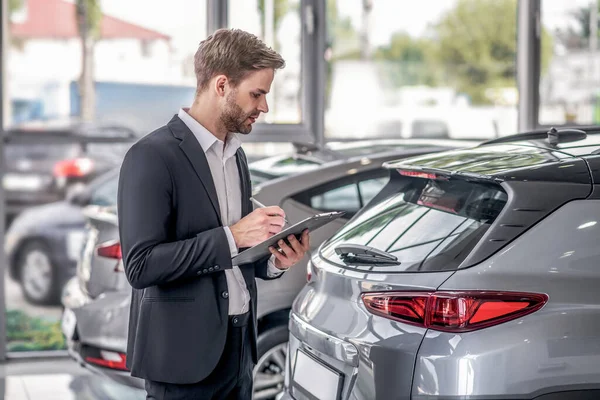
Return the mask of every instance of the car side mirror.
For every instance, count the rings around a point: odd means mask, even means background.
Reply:
[[[91,200],[91,194],[86,186],[82,184],[74,184],[67,189],[66,196],[66,200],[71,204],[83,207],[88,205]]]

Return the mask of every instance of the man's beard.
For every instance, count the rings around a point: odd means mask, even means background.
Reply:
[[[250,117],[258,118],[259,112],[257,109],[250,113],[245,113],[239,105],[235,101],[235,92],[233,92],[228,95],[225,108],[220,117],[220,121],[228,132],[232,132],[244,134],[249,134],[252,129],[252,124],[246,122]]]

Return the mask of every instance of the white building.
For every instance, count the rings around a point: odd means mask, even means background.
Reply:
[[[81,72],[82,52],[76,20],[76,6],[71,2],[60,0],[24,0],[24,7],[11,16],[10,33],[11,46],[7,63],[7,79],[9,94],[15,108],[17,103],[26,104],[30,101],[43,102],[45,116],[67,116],[72,110],[71,83],[78,80]],[[94,73],[96,82],[117,82],[151,85],[170,85],[195,86],[194,70],[184,69],[184,60],[178,60],[171,48],[171,39],[168,35],[104,14],[101,21],[100,37],[95,47]]]

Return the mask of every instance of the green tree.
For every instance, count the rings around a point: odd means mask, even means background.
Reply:
[[[434,43],[430,40],[421,38],[417,39],[412,38],[409,34],[402,32],[396,32],[391,39],[389,45],[381,46],[376,50],[374,58],[380,63],[384,71],[384,76],[389,77],[391,85],[396,87],[408,85],[418,85],[423,84],[431,86],[435,86],[437,82],[435,74],[435,69],[432,60],[434,49]]]
[[[333,65],[336,61],[343,60],[360,60],[361,54],[359,44],[359,34],[357,30],[353,25],[349,17],[341,18],[338,11],[338,3],[342,0],[327,0],[326,7],[326,19],[327,33],[326,76],[325,99],[325,108],[329,108],[330,104],[333,78]]]
[[[9,15],[10,15],[21,8],[23,4],[23,0],[10,0],[8,1],[8,5]]]
[[[89,121],[94,119],[95,109],[94,68],[94,48],[96,43],[100,36],[100,27],[102,16],[100,5],[100,0],[76,0],[76,19],[82,46],[82,68],[79,80],[80,106],[80,115],[83,120]]]
[[[516,87],[517,17],[517,0],[459,0],[455,8],[444,15],[434,29],[437,39],[436,59],[446,70],[450,85],[469,95],[474,104],[485,104],[489,102],[485,94],[486,89],[509,87]],[[552,39],[544,29],[542,41],[542,70],[547,68],[552,52]]]
[[[9,22],[11,16],[17,11],[23,7],[23,0],[8,0],[8,8]],[[17,48],[21,48],[23,44],[23,40],[18,40],[12,37],[10,30],[9,28],[6,33],[8,37],[7,41],[13,46]]]
[[[571,27],[570,30],[571,34],[577,36],[580,40],[580,47],[585,47],[588,43],[589,39],[591,35],[591,13],[592,9],[590,5],[583,7],[576,10],[571,13],[572,16],[576,21],[579,28],[577,34]],[[597,8],[600,15],[600,2],[597,2]],[[600,20],[596,20],[597,28],[600,28]],[[600,29],[598,29],[598,36],[600,36]]]

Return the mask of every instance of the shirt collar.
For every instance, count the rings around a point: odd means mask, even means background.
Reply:
[[[200,144],[204,152],[207,153],[217,142],[222,148],[223,142],[216,137],[201,124],[191,116],[189,114],[187,108],[181,108],[179,111],[178,116],[192,132]],[[241,141],[236,133],[228,133],[226,142],[227,141],[224,152],[224,157],[228,158],[234,155],[241,146]]]

